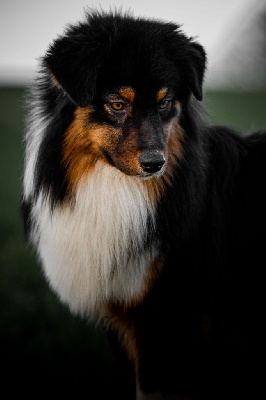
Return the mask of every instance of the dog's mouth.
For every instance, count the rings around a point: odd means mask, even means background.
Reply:
[[[146,172],[140,173],[137,175],[135,176],[138,176],[140,178],[146,180],[144,179],[156,178],[160,178],[165,172],[166,168],[164,167],[159,170],[159,171],[151,173]]]
[[[162,151],[158,150],[154,150],[152,151],[147,151],[142,153],[139,157],[138,161],[140,166],[141,172],[140,176],[144,178],[155,177],[159,177],[163,175],[166,169],[167,161],[167,152]]]
[[[154,175],[158,173],[161,174],[160,170],[161,171],[165,169],[164,168],[166,161],[164,154],[160,151],[156,150],[154,151],[147,151],[143,153],[139,156],[139,164],[143,172],[148,175]]]

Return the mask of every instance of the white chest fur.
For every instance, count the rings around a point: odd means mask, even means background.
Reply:
[[[96,310],[101,305],[110,300],[127,301],[140,294],[144,288],[144,282],[148,272],[148,267],[156,256],[155,245],[145,249],[144,243],[147,232],[147,224],[148,216],[153,223],[153,210],[149,202],[147,191],[139,178],[131,177],[125,175],[116,169],[98,161],[94,170],[88,178],[80,183],[77,189],[75,205],[73,207],[67,206],[57,206],[51,215],[48,204],[43,204],[40,199],[33,210],[33,217],[36,222],[36,237],[35,242],[46,275],[51,285],[63,302],[67,303],[74,312],[89,314]]]

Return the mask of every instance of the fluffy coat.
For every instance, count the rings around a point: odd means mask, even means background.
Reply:
[[[261,384],[259,362],[262,358],[263,307],[264,297],[262,274],[265,262],[266,216],[265,176],[266,172],[266,135],[261,131],[245,137],[228,128],[209,125],[205,120],[201,102],[206,59],[205,50],[191,38],[187,38],[177,25],[114,13],[108,14],[95,12],[86,15],[86,21],[71,27],[51,45],[42,61],[41,68],[30,95],[22,206],[27,235],[33,245],[51,287],[73,312],[101,322],[109,334],[112,345],[123,353],[135,382],[135,389],[129,385],[125,398],[142,400],[159,399],[240,399],[252,397]]]

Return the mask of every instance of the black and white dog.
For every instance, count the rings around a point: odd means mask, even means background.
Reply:
[[[27,234],[37,253],[51,287],[73,312],[99,321],[118,343],[130,367],[136,383],[136,393],[128,392],[126,399],[233,399],[256,398],[256,391],[263,383],[260,372],[263,363],[265,300],[264,278],[266,235],[266,134],[260,131],[245,138],[228,128],[210,125],[205,122],[201,104],[206,58],[204,49],[192,39],[185,36],[175,24],[133,17],[128,14],[91,12],[79,25],[69,27],[65,34],[54,41],[43,58],[41,69],[29,99],[29,112],[22,206]]]

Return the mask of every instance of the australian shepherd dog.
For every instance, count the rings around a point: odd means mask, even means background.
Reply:
[[[176,24],[136,17],[118,12],[109,13],[93,11],[86,14],[84,21],[70,27],[53,42],[42,59],[40,70],[28,98],[29,111],[27,131],[22,207],[27,235],[35,249],[50,287],[72,311],[102,324],[110,338],[110,343],[121,352],[135,383],[134,389],[125,394],[125,399],[252,399],[263,381],[262,373],[265,311],[263,269],[265,265],[266,235],[266,135],[262,132],[241,135],[229,128],[211,125],[204,114],[202,103],[206,56],[202,46],[184,34]]]

